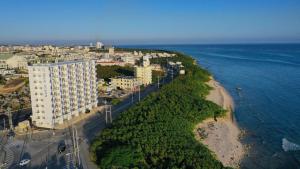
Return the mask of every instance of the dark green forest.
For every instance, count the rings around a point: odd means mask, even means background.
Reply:
[[[123,76],[133,76],[134,74],[134,68],[129,66],[119,66],[115,65],[111,66],[104,66],[98,65],[96,66],[97,78],[105,79],[103,80],[108,81],[110,80],[108,79],[112,77]]]
[[[92,158],[100,168],[144,168],[163,169],[168,168],[177,169],[182,168],[191,169],[195,168],[204,169],[214,169],[225,168],[212,154],[208,148],[197,141],[194,136],[193,131],[196,124],[207,118],[217,116],[222,116],[226,113],[221,107],[204,99],[210,89],[205,83],[209,78],[210,74],[205,70],[194,64],[194,60],[190,57],[177,52],[177,57],[170,58],[167,60],[181,61],[185,67],[187,74],[178,76],[171,82],[165,85],[157,92],[151,94],[144,99],[127,110],[121,113],[117,119],[108,127],[102,131],[100,135],[94,140],[90,148]],[[160,58],[158,59],[152,59],[151,62],[166,65],[167,58]]]

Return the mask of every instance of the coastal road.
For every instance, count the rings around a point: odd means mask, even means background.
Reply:
[[[67,166],[70,161],[66,154],[71,151],[72,143],[71,136],[69,128],[61,130],[55,130],[55,136],[52,130],[46,130],[42,132],[36,133],[28,133],[24,136],[18,136],[8,144],[11,146],[8,146],[14,155],[14,161],[10,168],[21,168],[17,165],[21,159],[27,158],[31,159],[31,163],[26,167],[22,168],[30,168],[35,169],[44,168],[47,166],[48,169],[54,168],[63,168]],[[90,160],[89,148],[91,141],[107,126],[105,122],[105,113],[95,113],[86,119],[74,124],[78,131],[78,135],[80,140],[81,140],[79,145],[82,168],[87,169],[94,169],[99,168]],[[138,93],[135,92],[133,102],[132,101],[132,97],[130,96],[117,105],[112,107],[112,119],[116,118],[120,113],[127,109],[134,104],[139,101],[138,97]],[[158,90],[157,85],[150,85],[143,90],[140,94],[141,99],[145,98],[149,94]],[[57,150],[58,146],[62,141],[66,142],[68,146],[66,152],[59,154]],[[161,80],[160,84],[168,83],[172,80],[168,76],[165,80]]]

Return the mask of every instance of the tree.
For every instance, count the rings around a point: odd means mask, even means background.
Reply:
[[[102,79],[106,80],[104,81],[109,81],[109,78],[120,76],[133,76],[134,74],[134,72],[133,67],[126,66],[124,67],[119,66],[115,65],[111,66],[105,66],[97,65],[96,67],[97,71],[96,69],[97,74],[97,78]]]
[[[185,76],[178,76],[170,83],[165,85],[157,92],[151,94],[141,101],[121,114],[112,124],[109,128],[104,129],[98,137],[93,142],[91,146],[92,155],[100,168],[195,168],[218,169],[225,168],[210,152],[207,147],[196,141],[193,135],[193,128],[196,124],[209,117],[220,116],[224,115],[224,110],[219,106],[209,101],[205,100],[205,96],[209,93],[209,88],[205,83],[209,78],[208,72],[193,64],[194,60],[180,53],[176,59],[182,62],[188,72]],[[166,60],[159,60],[165,62]]]
[[[5,77],[1,75],[0,76],[0,85],[5,85],[6,81]]]

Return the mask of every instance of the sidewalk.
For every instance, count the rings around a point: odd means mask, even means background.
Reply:
[[[79,116],[75,117],[70,120],[67,121],[62,124],[57,125],[55,128],[56,129],[64,129],[72,125],[82,121],[83,120],[88,118],[94,115],[95,113],[100,112],[104,109],[104,106],[101,106],[97,107],[93,109],[92,109],[90,113],[79,114]]]

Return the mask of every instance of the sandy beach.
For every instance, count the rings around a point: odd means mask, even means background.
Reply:
[[[194,131],[196,136],[196,139],[200,141],[204,144],[207,145],[210,150],[214,152],[218,160],[219,160],[226,166],[234,167],[235,168],[239,168],[239,164],[245,153],[245,149],[239,140],[240,130],[235,123],[232,114],[232,110],[234,110],[234,104],[233,100],[226,90],[216,81],[212,78],[207,84],[213,88],[207,97],[207,100],[213,101],[215,103],[221,106],[225,109],[228,110],[225,117],[216,119],[218,120],[216,121],[213,119],[208,119],[197,125]]]

